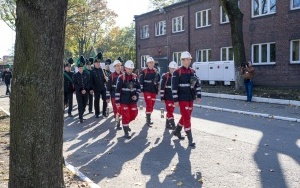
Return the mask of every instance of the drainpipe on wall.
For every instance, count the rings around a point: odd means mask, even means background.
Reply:
[[[188,0],[188,52],[192,53],[190,51],[190,42],[191,44],[190,39],[190,0]]]

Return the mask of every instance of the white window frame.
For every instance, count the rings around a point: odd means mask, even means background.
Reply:
[[[162,20],[164,21],[160,21],[156,23],[155,24],[155,36],[159,36],[166,35],[166,20]]]
[[[294,3],[295,0],[290,0],[290,4],[291,10],[293,10],[300,9],[300,0],[296,0],[299,1],[299,6],[297,7],[293,7]]]
[[[178,17],[172,18],[172,33],[176,33],[184,31],[184,16],[180,16]],[[174,29],[174,22],[175,20],[176,27],[175,31]],[[177,28],[178,25],[180,28]]]
[[[173,52],[173,61],[177,62],[178,66],[181,66],[181,53],[183,52]]]
[[[220,50],[220,60],[222,61],[234,61],[234,56],[233,47],[231,46],[229,47],[221,47]],[[223,57],[223,53],[222,55],[223,49],[226,49],[226,59],[224,60]],[[230,52],[229,54],[230,50],[232,50],[232,59],[229,58],[230,54]]]
[[[211,9],[205,9],[207,10],[202,10],[195,13],[195,17],[196,23],[195,21],[196,27],[197,28],[202,28],[211,26]],[[207,15],[206,16],[206,25],[203,24],[203,14]],[[198,15],[200,14],[200,25],[199,22]]]
[[[209,62],[211,59],[211,49],[202,49],[200,50],[196,50],[196,61],[199,62]],[[203,60],[204,56],[204,52],[206,56],[206,61]]]
[[[274,42],[270,42],[268,43],[264,43],[252,44],[251,49],[251,59],[253,63],[253,65],[272,65],[276,64],[276,60],[275,62],[271,62],[270,59],[271,54],[270,51],[270,46],[271,44],[275,44],[275,60],[276,58],[276,43]],[[267,45],[267,62],[262,62],[262,45]],[[259,62],[255,62],[254,59],[254,46],[258,46],[259,48],[259,58],[258,56]]]
[[[141,58],[140,67],[142,68],[146,68],[147,67],[146,62],[146,61],[149,56],[150,55],[142,55]]]
[[[269,15],[271,14],[275,14],[277,10],[277,0],[274,1],[276,1],[275,3],[276,9],[275,7],[275,12],[271,12],[270,5],[270,1],[273,1],[271,0],[266,0],[267,2],[267,13],[263,14],[262,11],[262,1],[264,0],[257,0],[259,4],[258,6],[259,8],[258,7],[259,12],[258,15],[254,15],[254,4],[256,0],[252,0],[251,5],[251,10],[252,18],[263,16]]]
[[[300,39],[296,39],[298,40],[291,40],[290,43],[290,63],[293,64],[300,64],[300,43]],[[296,42],[294,41],[298,41],[299,43],[298,49],[299,59],[295,61],[293,61],[293,42]]]
[[[230,23],[229,22],[229,18],[227,14],[225,12],[222,5],[221,7],[220,5],[220,24]],[[225,14],[225,21],[223,21],[223,14]]]
[[[140,30],[140,38],[143,39],[149,38],[149,25],[145,25],[141,27]]]

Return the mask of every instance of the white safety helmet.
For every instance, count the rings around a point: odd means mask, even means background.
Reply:
[[[171,68],[176,68],[174,69],[178,68],[178,64],[174,61],[172,61],[170,62],[168,67]]]
[[[127,60],[124,65],[125,68],[129,68],[133,69],[134,68],[134,64],[131,60]]]
[[[154,62],[154,59],[151,57],[147,57],[146,63],[147,61],[147,63],[150,62]]]
[[[114,66],[118,64],[122,64],[119,60],[115,60],[113,63],[113,67]]]
[[[192,57],[190,53],[186,51],[184,52],[182,52],[181,57],[181,59],[192,59]]]

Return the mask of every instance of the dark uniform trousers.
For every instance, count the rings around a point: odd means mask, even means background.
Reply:
[[[72,110],[73,100],[73,92],[64,92],[64,104],[67,105],[68,105],[68,114],[71,114]]]
[[[84,113],[87,101],[87,93],[85,94],[80,93],[82,92],[76,91],[76,97],[78,105],[79,119],[83,119],[83,113]]]
[[[94,101],[95,115],[99,115],[100,113],[100,94],[101,96],[102,101],[103,99],[103,103],[102,114],[105,115],[106,113],[107,106],[106,97],[106,90],[98,90],[100,91],[94,90]]]
[[[89,112],[91,112],[93,107],[93,95],[92,93],[91,95],[89,90],[87,96],[88,94],[88,108]]]

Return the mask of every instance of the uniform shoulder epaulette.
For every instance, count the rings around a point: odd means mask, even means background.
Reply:
[[[193,68],[189,67],[190,70],[194,73],[195,73],[195,70]]]

